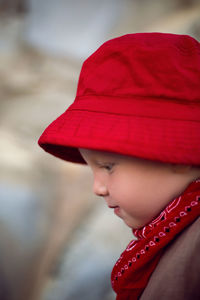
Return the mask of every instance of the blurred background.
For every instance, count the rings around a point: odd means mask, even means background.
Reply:
[[[0,0],[0,207],[0,300],[114,300],[115,296],[110,287],[110,273],[115,262],[128,243],[133,237],[131,231],[106,207],[105,202],[91,194],[92,179],[89,170],[85,167],[64,162],[45,153],[37,145],[38,138],[47,125],[67,108],[73,101],[80,69],[84,60],[106,40],[128,33],[147,31],[156,31],[189,34],[200,40],[200,0],[67,0]]]

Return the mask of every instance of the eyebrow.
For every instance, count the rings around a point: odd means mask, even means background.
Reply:
[[[117,165],[117,162],[109,160],[99,161],[101,160],[97,160],[92,163],[95,163],[97,166],[110,165],[112,166]]]

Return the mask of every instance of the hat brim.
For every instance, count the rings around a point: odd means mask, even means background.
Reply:
[[[82,148],[106,151],[147,159],[168,163],[176,163],[200,166],[200,137],[199,122],[183,120],[156,118],[141,116],[142,117],[117,114],[76,109],[69,109],[48,126],[41,136],[38,142],[41,147],[49,153],[64,160],[77,163],[85,163],[79,152],[78,148]]]

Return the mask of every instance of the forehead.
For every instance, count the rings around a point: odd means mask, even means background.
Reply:
[[[126,159],[126,156],[125,156],[115,153],[104,151],[93,150],[80,148],[79,150],[84,159],[89,160],[119,160]]]
[[[168,164],[163,163],[149,160],[136,157],[123,155],[116,153],[104,151],[93,150],[80,148],[79,150],[81,154],[86,161],[91,161],[89,162],[96,161],[110,161],[119,162],[129,164],[139,165],[144,166],[158,168],[164,168],[169,167]]]

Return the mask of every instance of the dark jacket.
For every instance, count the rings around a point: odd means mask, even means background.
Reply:
[[[200,216],[196,221],[182,232],[180,234],[177,239],[168,245],[155,270],[151,276],[149,282],[139,300],[156,300],[160,299],[165,300],[200,300]]]

